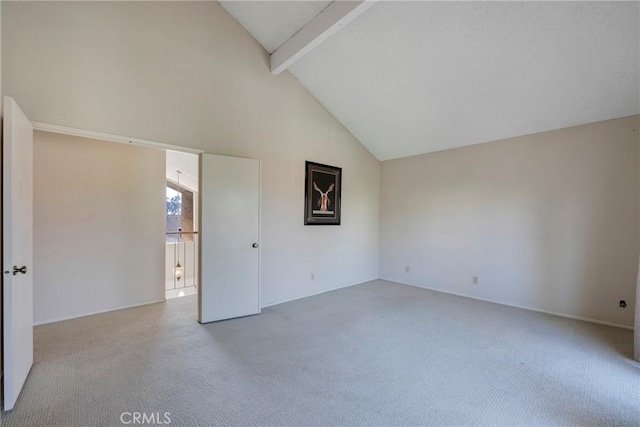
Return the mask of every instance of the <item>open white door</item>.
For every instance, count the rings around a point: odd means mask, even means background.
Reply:
[[[200,266],[200,284],[198,296],[198,320],[202,323],[217,321],[260,313],[260,260],[259,237],[260,209],[260,162],[256,160],[207,154],[200,154],[200,213],[199,218]]]
[[[3,405],[5,412],[13,408],[33,363],[33,277],[32,273],[33,257],[32,251],[33,241],[33,126],[12,98],[4,97],[3,183],[3,287],[4,400]]]

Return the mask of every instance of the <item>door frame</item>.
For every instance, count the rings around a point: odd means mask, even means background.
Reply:
[[[32,121],[34,131],[42,131],[99,140],[118,143],[135,145],[147,147],[175,151],[188,153],[197,155],[206,151],[182,146],[129,137],[106,133],[86,130],[51,124],[42,122]]]

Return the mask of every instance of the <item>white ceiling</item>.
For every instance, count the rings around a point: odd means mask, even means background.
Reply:
[[[166,178],[171,181],[178,183],[178,174],[181,186],[185,187],[195,192],[199,192],[198,179],[199,160],[198,155],[188,153],[166,150]]]
[[[288,70],[380,160],[384,160],[447,149],[640,113],[640,2],[392,2],[380,1],[295,64]],[[223,5],[271,53],[329,3],[311,4],[294,2],[235,2]]]

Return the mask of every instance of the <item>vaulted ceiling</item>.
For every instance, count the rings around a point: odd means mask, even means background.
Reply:
[[[640,113],[640,2],[431,2],[378,1],[288,67],[289,71],[364,145],[380,160],[384,160],[464,146]],[[324,1],[229,1],[220,3],[233,16],[271,53],[315,20],[332,2]]]

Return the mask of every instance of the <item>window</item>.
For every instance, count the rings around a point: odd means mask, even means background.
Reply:
[[[194,231],[194,193],[171,182],[167,182],[166,191],[166,221],[167,243],[180,241],[180,235],[169,233],[188,232]],[[192,241],[192,234],[182,235],[182,241]]]

